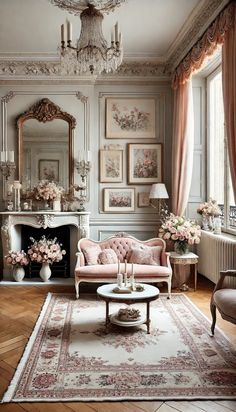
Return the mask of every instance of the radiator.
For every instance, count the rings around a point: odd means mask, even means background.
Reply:
[[[199,257],[198,272],[206,277],[216,284],[220,276],[220,271],[223,270],[233,269],[236,270],[236,237],[223,235],[216,235],[210,232],[202,231],[201,241],[199,245],[197,245],[197,253]],[[230,278],[227,281],[227,285],[236,287],[236,278]]]

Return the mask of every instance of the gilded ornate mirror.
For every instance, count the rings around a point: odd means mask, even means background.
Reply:
[[[61,185],[68,191],[73,182],[73,130],[76,125],[76,121],[73,116],[65,112],[61,111],[60,107],[56,105],[48,99],[44,98],[31,107],[17,118],[19,159],[17,168],[18,178],[22,183],[23,188],[27,190],[31,188],[41,180],[46,180],[58,182]]]

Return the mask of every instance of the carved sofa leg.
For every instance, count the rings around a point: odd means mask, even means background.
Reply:
[[[75,285],[76,295],[76,299],[80,298],[79,297],[79,280],[75,279]]]

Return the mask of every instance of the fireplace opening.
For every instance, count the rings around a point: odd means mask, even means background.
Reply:
[[[30,237],[32,237],[36,240],[40,240],[43,235],[47,238],[53,239],[56,237],[58,242],[62,245],[62,249],[66,249],[66,253],[63,257],[62,261],[58,262],[54,262],[51,266],[50,264],[52,274],[51,277],[70,277],[70,226],[62,226],[54,228],[45,228],[47,229],[39,228],[35,228],[26,225],[22,225],[21,230],[21,235],[22,249],[28,252],[28,249],[32,244]],[[39,277],[39,272],[41,268],[42,264],[35,262],[29,262],[31,263],[25,267],[26,278],[30,278],[35,277]]]

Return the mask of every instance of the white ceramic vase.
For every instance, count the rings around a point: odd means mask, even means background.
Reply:
[[[48,281],[51,275],[51,271],[49,263],[45,262],[41,264],[43,265],[42,266],[40,270],[39,274],[41,278],[44,282]]]
[[[24,278],[25,274],[25,270],[23,266],[19,266],[17,265],[13,267],[13,277],[16,282],[21,282]]]

